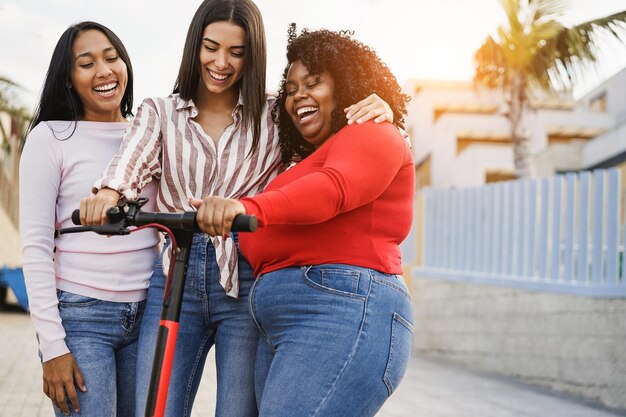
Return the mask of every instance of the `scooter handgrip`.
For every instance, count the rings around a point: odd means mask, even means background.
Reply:
[[[241,232],[253,232],[257,229],[258,223],[256,216],[252,215],[240,214],[233,219],[233,223],[231,229],[232,231]]]
[[[72,219],[73,224],[77,225],[81,225],[80,218],[80,211],[81,210],[77,209],[72,212],[71,220]]]

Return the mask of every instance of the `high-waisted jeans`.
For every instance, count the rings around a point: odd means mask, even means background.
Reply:
[[[240,285],[239,299],[228,297],[219,282],[219,272],[213,246],[205,235],[195,233],[189,259],[174,360],[167,401],[166,417],[189,417],[209,349],[216,344],[217,392],[216,417],[255,417],[257,413],[254,391],[253,369],[259,334],[249,312],[248,296],[254,280],[252,269],[246,260],[240,255],[238,264]],[[165,278],[159,258],[150,282],[147,304],[139,338],[139,355],[137,367],[137,417],[143,417],[144,413],[162,305]],[[232,237],[237,240],[237,234]]]
[[[257,279],[250,297],[252,314],[262,334],[258,349],[255,370],[255,381],[260,417],[338,417],[365,417],[374,415],[399,384],[408,365],[412,343],[412,308],[406,285],[400,276],[381,273],[367,268],[338,264],[326,264],[314,266],[286,268],[263,275]]]
[[[97,299],[60,290],[57,290],[58,308],[66,334],[65,342],[73,356],[84,378],[87,392],[76,390],[80,406],[80,414],[75,414],[72,406],[68,403],[71,415],[101,417],[132,417],[135,412],[135,370],[137,358],[137,341],[139,334],[139,326],[145,306],[145,301],[137,302],[114,302]],[[66,416],[61,410],[55,407],[55,416]]]

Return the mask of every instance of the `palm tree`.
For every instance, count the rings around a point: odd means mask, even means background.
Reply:
[[[16,198],[18,189],[18,172],[19,160],[25,132],[31,118],[30,111],[17,104],[17,92],[22,88],[14,82],[7,78],[0,76],[0,116],[8,115],[8,124],[3,123],[0,119],[0,205],[6,212],[16,226],[18,221],[18,199]]]
[[[23,107],[15,104],[17,101],[17,96],[16,91],[21,90],[20,86],[8,78],[0,76],[0,113],[4,113],[10,116],[16,123],[20,138],[24,132],[31,118],[30,112]],[[7,132],[6,127],[0,124],[0,137],[6,144],[10,139],[11,132]]]
[[[529,149],[529,136],[525,124],[525,118],[529,109],[529,98],[534,90],[559,91],[568,89],[580,81],[584,72],[595,68],[599,60],[600,50],[607,40],[617,39],[623,42],[626,31],[626,10],[601,18],[568,27],[558,22],[567,6],[567,0],[500,0],[508,19],[508,26],[498,26],[497,40],[489,36],[475,54],[475,70],[474,81],[503,90],[509,107],[506,116],[510,122],[510,132],[513,145],[515,171],[518,178],[532,177]]]

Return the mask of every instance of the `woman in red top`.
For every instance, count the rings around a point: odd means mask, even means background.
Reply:
[[[288,61],[274,114],[278,126],[283,159],[304,158],[301,162],[276,178],[262,194],[237,200],[209,197],[194,202],[199,206],[198,221],[204,231],[212,235],[226,235],[235,215],[245,213],[257,215],[260,227],[257,233],[239,237],[242,252],[252,265],[258,277],[250,296],[252,313],[262,334],[258,349],[255,377],[260,416],[373,416],[397,386],[408,364],[412,338],[412,318],[410,298],[402,276],[399,246],[411,227],[414,183],[414,167],[409,146],[394,125],[369,123],[347,126],[341,110],[365,92],[374,91],[392,107],[396,126],[402,126],[407,100],[390,71],[368,47],[354,40],[346,32],[304,31],[299,37],[292,26],[287,55]]]

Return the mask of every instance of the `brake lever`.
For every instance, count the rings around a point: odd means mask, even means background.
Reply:
[[[90,231],[102,235],[110,236],[115,235],[126,235],[130,234],[130,230],[124,226],[124,222],[119,222],[117,223],[111,223],[99,226],[81,226],[77,227],[63,228],[59,230],[59,234],[63,234],[76,233]]]
[[[127,227],[127,214],[134,216],[138,209],[145,204],[148,200],[147,198],[140,198],[129,205],[128,214],[125,208],[125,203],[121,201],[115,206],[108,209],[106,213],[110,223],[97,226],[80,226],[60,229],[59,234],[77,233],[90,231],[98,234],[107,236],[126,235],[132,233]],[[72,214],[72,222],[75,224],[80,224],[79,210],[75,210]]]

